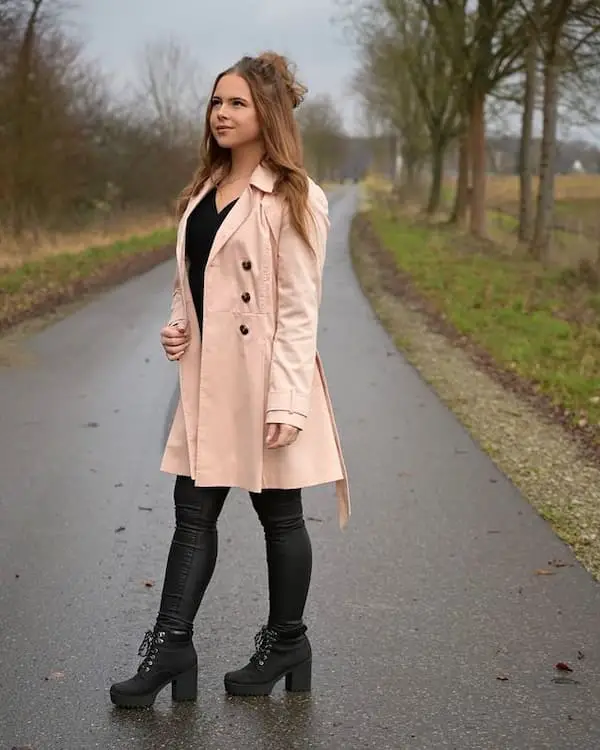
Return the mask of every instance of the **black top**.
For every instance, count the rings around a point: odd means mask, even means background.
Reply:
[[[226,217],[235,204],[237,199],[231,202],[218,213],[216,203],[216,189],[212,188],[192,211],[187,220],[185,240],[185,252],[188,268],[188,279],[200,328],[202,332],[203,316],[204,275],[209,254],[218,230]]]

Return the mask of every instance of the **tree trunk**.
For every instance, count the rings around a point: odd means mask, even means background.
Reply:
[[[470,117],[470,142],[472,161],[472,191],[471,198],[470,233],[481,238],[485,235],[485,196],[486,180],[485,115],[484,111],[485,103],[485,94],[479,91],[474,93]]]
[[[532,149],[533,121],[535,109],[536,89],[536,69],[538,44],[533,27],[531,33],[531,40],[526,55],[526,71],[519,158],[520,199],[519,212],[519,229],[518,234],[520,241],[527,242],[531,240],[534,216],[534,205],[532,187]],[[533,12],[536,21],[539,17],[540,0],[536,0],[536,5]]]
[[[556,141],[558,102],[558,81],[560,69],[560,64],[558,58],[558,40],[551,45],[546,56],[544,74],[543,134],[541,148],[539,186],[537,205],[537,212],[534,233],[530,247],[532,256],[540,260],[546,258],[549,253],[551,242],[554,202],[554,186],[556,151]]]
[[[32,164],[34,158],[32,153],[34,140],[33,131],[35,124],[29,104],[33,75],[33,63],[36,29],[37,22],[42,0],[33,0],[31,9],[17,58],[13,86],[14,108],[12,115],[14,124],[12,150],[13,156],[10,179],[11,185],[10,190],[12,205],[12,232],[18,236],[23,232],[27,224],[26,217],[32,213],[33,206],[34,182],[33,177],[35,173]]]
[[[428,201],[426,211],[427,215],[433,215],[438,211],[441,199],[441,194],[443,178],[446,143],[443,138],[438,137],[432,144],[432,150],[431,181]]]
[[[406,152],[403,156],[403,174],[400,182],[410,191],[414,190],[416,188],[417,178],[417,161],[412,154]]]
[[[458,171],[454,207],[449,222],[463,228],[466,222],[467,214],[469,203],[469,182],[470,162],[469,133],[466,127],[462,133],[459,140]]]

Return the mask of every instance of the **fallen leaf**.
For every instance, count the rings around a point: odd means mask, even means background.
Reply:
[[[155,584],[155,582],[151,580],[148,580],[144,581],[144,586],[150,588],[154,586]]]
[[[553,575],[556,574],[552,571],[545,569],[538,569],[534,571],[535,576],[536,575],[545,576]]]
[[[509,679],[509,677],[504,675],[500,675],[496,676],[496,679],[500,681],[508,681]]]
[[[100,425],[99,424],[98,422],[91,421],[83,425],[83,427],[90,428],[96,428]]]
[[[318,522],[320,523],[323,521],[320,518],[311,516],[307,516],[306,519],[308,521]]]
[[[578,660],[583,660],[585,656],[583,651],[582,650],[578,650],[577,655]]]
[[[569,665],[564,662],[558,662],[555,666],[556,669],[569,672],[572,672],[573,670]]]
[[[151,511],[153,510],[151,507],[139,506],[138,507],[139,510],[147,511]]]
[[[124,486],[122,482],[119,482],[114,485],[115,488],[123,487]]]
[[[127,528],[124,526],[119,526],[116,530],[115,528],[115,533],[118,533],[123,531]]]

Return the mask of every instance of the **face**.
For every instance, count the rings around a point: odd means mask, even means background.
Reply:
[[[233,149],[260,141],[260,129],[257,114],[248,84],[242,77],[234,74],[227,74],[220,79],[214,92],[211,104],[210,121],[211,133],[219,145],[224,148]]]

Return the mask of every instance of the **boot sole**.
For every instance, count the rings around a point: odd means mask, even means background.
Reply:
[[[224,680],[225,688],[228,694],[235,696],[269,696],[276,684],[285,676],[285,687],[288,692],[311,692],[311,684],[312,659],[310,658],[289,670],[283,673],[270,682],[258,684],[243,684],[232,682],[226,675]]]
[[[132,695],[122,694],[115,690],[113,685],[110,689],[110,696],[112,703],[121,708],[142,708],[151,707],[154,703],[159,693],[171,683],[172,687],[172,700],[176,702],[193,701],[197,699],[197,666],[174,678],[169,679],[152,692],[139,695]]]

